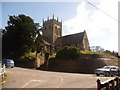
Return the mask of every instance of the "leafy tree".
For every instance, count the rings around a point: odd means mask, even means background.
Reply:
[[[34,23],[34,21],[28,16],[26,16],[22,14],[21,14],[17,16],[9,16],[9,19],[7,23],[8,23],[8,26],[5,27],[6,31],[3,34],[3,38],[2,36],[3,40],[3,58],[4,56],[9,57],[18,57],[22,56],[26,53],[30,52],[34,47],[35,49],[35,42],[34,44],[37,35],[39,31],[38,26],[38,24]]]
[[[56,58],[63,59],[73,59],[78,58],[81,54],[78,48],[74,47],[70,47],[66,46],[67,47],[64,47],[60,50],[57,52],[56,57]]]
[[[38,55],[36,54],[41,52],[44,45],[44,43],[41,35],[40,32],[35,40],[35,46],[36,56]]]

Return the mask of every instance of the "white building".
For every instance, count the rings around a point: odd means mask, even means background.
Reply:
[[[91,46],[90,49],[91,51],[96,52],[104,52],[105,51],[104,48],[103,48],[99,46]]]

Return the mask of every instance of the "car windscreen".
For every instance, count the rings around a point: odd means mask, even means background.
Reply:
[[[105,66],[102,68],[106,69],[110,69],[110,67],[109,66]]]
[[[6,62],[13,63],[13,61],[11,60],[9,60]]]

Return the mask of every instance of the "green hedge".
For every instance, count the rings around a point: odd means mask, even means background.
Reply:
[[[69,47],[67,46],[63,48],[57,52],[56,57],[56,58],[61,59],[73,59],[78,58],[81,54],[78,48],[74,47]]]
[[[24,57],[24,59],[34,59],[36,57],[36,53],[34,52],[29,52],[31,53],[26,53]]]

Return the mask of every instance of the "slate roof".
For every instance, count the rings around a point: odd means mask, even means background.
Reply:
[[[55,42],[55,46],[59,46],[61,44],[63,45],[61,46],[74,44],[80,42],[78,43],[82,43],[84,35],[85,32],[83,32],[79,33],[70,35],[63,36],[58,38],[57,39]]]

